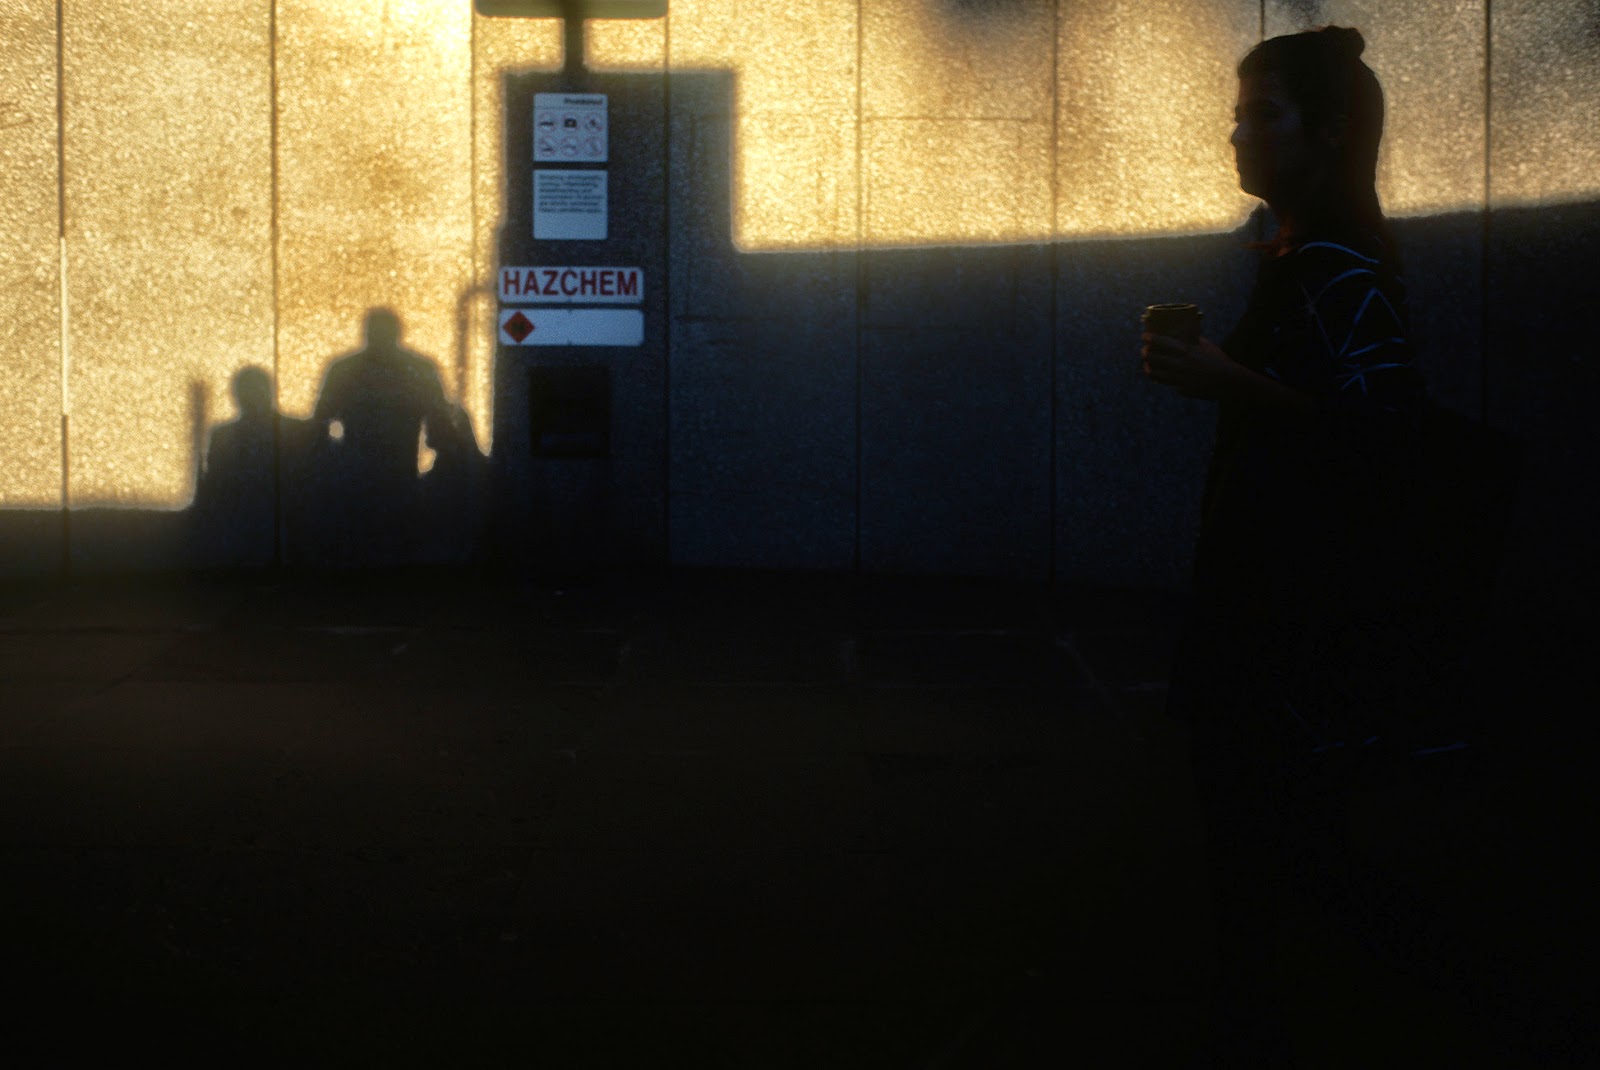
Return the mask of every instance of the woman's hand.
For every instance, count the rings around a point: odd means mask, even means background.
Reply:
[[[1185,397],[1207,400],[1218,400],[1236,385],[1242,368],[1219,347],[1208,339],[1200,338],[1193,346],[1173,337],[1145,332],[1142,336],[1141,354],[1143,371],[1147,378],[1160,385],[1172,387]]]

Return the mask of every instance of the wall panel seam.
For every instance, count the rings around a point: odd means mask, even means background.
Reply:
[[[277,18],[278,0],[269,0],[268,15],[269,53],[269,185],[270,189],[269,230],[272,302],[273,464],[273,538],[272,565],[276,567],[282,564],[282,457],[280,349],[280,257],[279,90],[277,44]]]
[[[1484,17],[1484,43],[1485,47],[1484,82],[1483,206],[1480,233],[1480,399],[1479,414],[1480,422],[1487,426],[1489,421],[1489,406],[1491,343],[1490,289],[1492,212],[1492,0],[1485,0]]]
[[[661,187],[662,221],[661,227],[663,332],[662,381],[662,523],[663,539],[662,558],[668,568],[673,564],[672,543],[672,430],[673,426],[671,388],[673,338],[671,293],[672,237],[671,221],[672,205],[671,181],[672,159],[672,117],[671,14],[663,18],[662,85],[662,120]]]
[[[65,168],[65,116],[66,104],[64,80],[64,0],[56,0],[56,116],[58,219],[58,301],[60,392],[60,450],[61,570],[64,579],[71,576],[70,462],[70,382],[67,273],[67,210]]]
[[[1060,51],[1061,21],[1060,0],[1053,5],[1051,113],[1049,157],[1051,178],[1049,267],[1050,271],[1049,321],[1051,336],[1049,359],[1049,400],[1047,542],[1047,572],[1049,584],[1056,583],[1058,569],[1059,476],[1058,441],[1058,373],[1061,354],[1059,312],[1059,236],[1057,232],[1060,206],[1059,140],[1060,118]]]
[[[856,205],[854,243],[855,264],[854,339],[855,376],[855,492],[853,568],[858,573],[863,570],[862,539],[863,502],[862,418],[863,414],[863,353],[862,340],[866,298],[866,253],[864,248],[865,200],[863,106],[864,77],[863,62],[864,0],[856,0],[855,78],[856,88],[854,105],[855,133],[855,199]]]

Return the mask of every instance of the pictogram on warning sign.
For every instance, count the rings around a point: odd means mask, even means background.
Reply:
[[[642,345],[644,318],[640,309],[588,308],[573,309],[531,308],[526,310],[504,309],[499,314],[500,344],[510,346],[607,346],[632,347]]]
[[[535,326],[523,312],[517,311],[506,317],[502,325],[502,330],[513,339],[516,343],[520,344],[535,330]]]
[[[600,94],[536,93],[534,102],[535,162],[578,162],[601,163],[608,161],[608,96]]]

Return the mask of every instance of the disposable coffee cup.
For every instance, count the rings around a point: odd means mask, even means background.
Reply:
[[[1184,303],[1167,303],[1147,306],[1142,317],[1143,329],[1149,333],[1177,338],[1191,345],[1199,340],[1203,314],[1196,304]]]

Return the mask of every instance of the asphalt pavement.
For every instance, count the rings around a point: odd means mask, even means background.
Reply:
[[[1164,715],[1165,685],[1184,605],[1177,594],[936,579],[676,572],[557,581],[445,573],[60,582],[0,588],[0,930],[8,979],[7,1065],[56,1066],[86,1056],[211,1065],[674,1067],[1202,1066],[1216,947],[1185,729]],[[1578,925],[1583,765],[1561,741],[1563,720],[1533,731],[1498,732],[1443,774],[1384,781],[1357,795],[1351,842],[1415,939],[1369,939],[1312,904],[1283,921],[1279,943],[1284,1013],[1305,1066],[1587,1066],[1590,1035]],[[1567,650],[1543,645],[1544,690],[1529,685],[1531,640],[1475,693],[1494,725],[1533,724]]]

